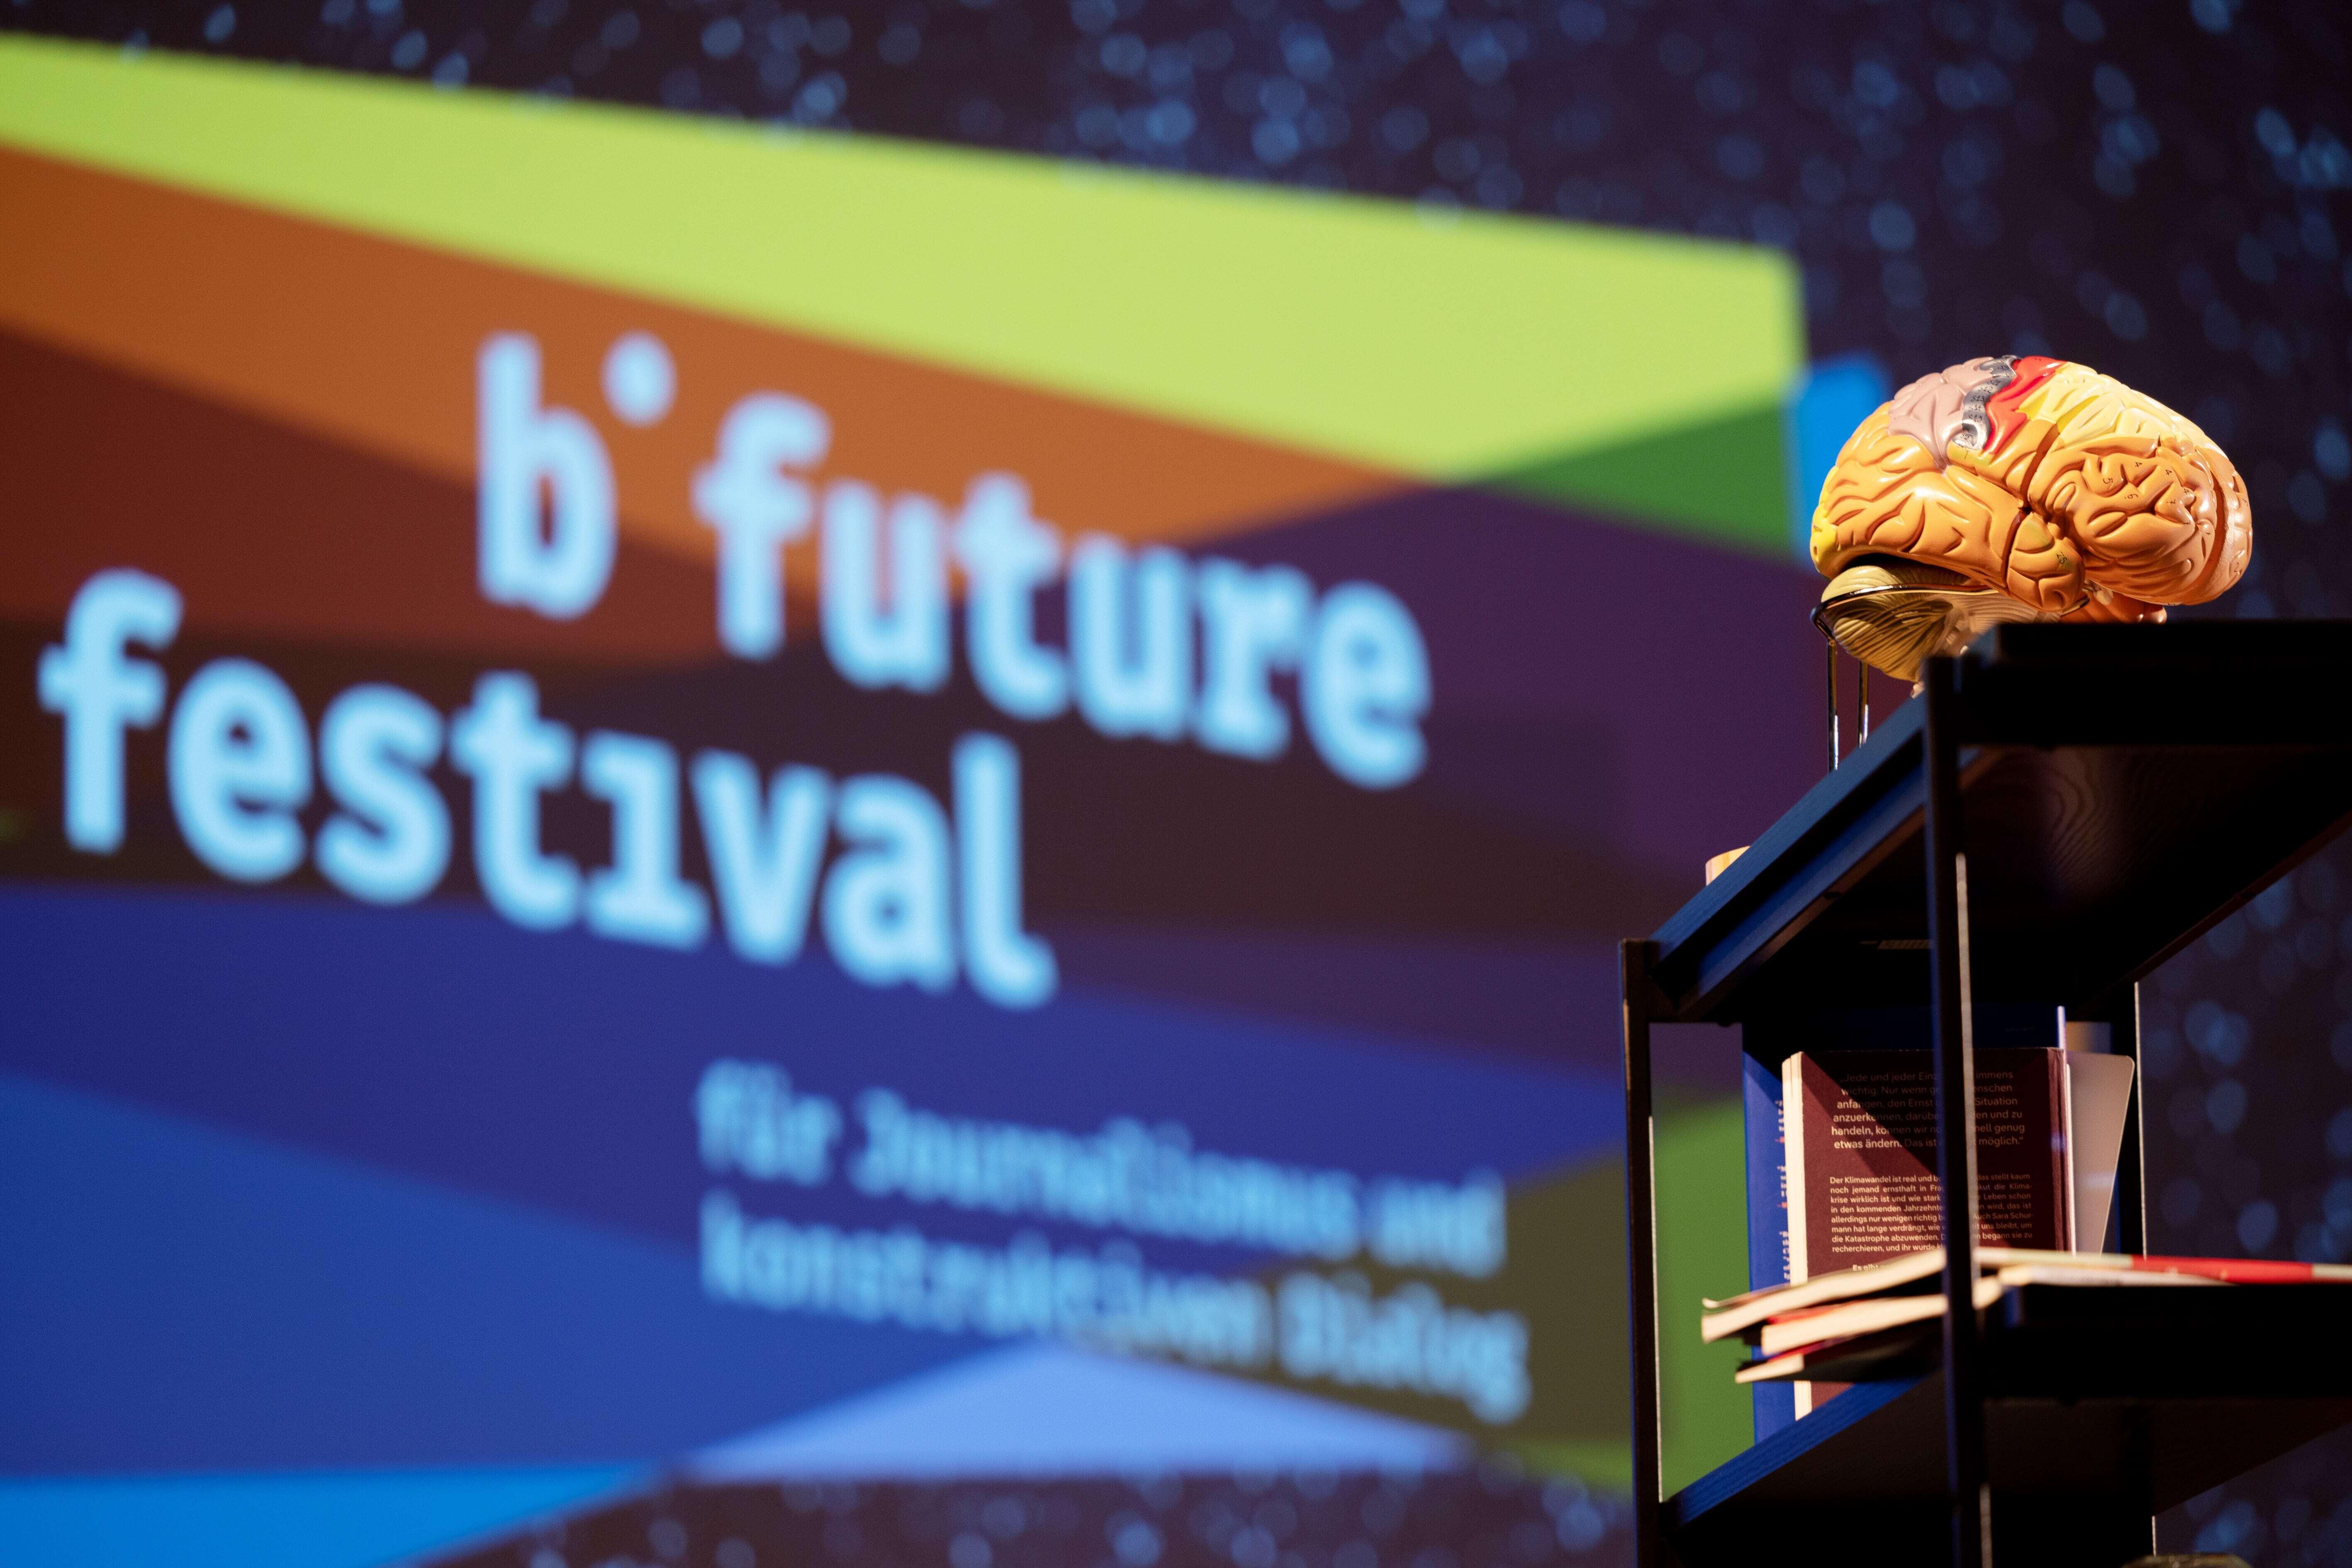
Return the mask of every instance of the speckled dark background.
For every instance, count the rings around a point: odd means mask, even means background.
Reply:
[[[1630,1504],[1593,1494],[1574,1479],[1537,1480],[1499,1458],[1468,1469],[1397,1475],[1318,1473],[877,1484],[666,1485],[586,1516],[521,1532],[444,1562],[439,1568],[730,1568],[885,1563],[961,1568],[1608,1568],[1626,1561]]]
[[[2259,546],[2246,582],[2211,612],[2281,617],[2352,614],[2352,405],[2350,14],[2340,4],[2211,0],[2048,5],[1458,0],[919,0],[790,8],[781,0],[330,0],[305,5],[215,0],[0,0],[0,25],[119,41],[843,129],[1757,241],[1789,248],[1802,264],[1813,355],[1873,352],[1897,378],[1988,351],[2048,352],[2093,363],[2188,412],[2232,452],[2252,486]],[[2352,1255],[2352,848],[2339,847],[2173,963],[2147,991],[2154,1244],[2170,1250],[2342,1260]],[[2336,1439],[2281,1462],[2169,1517],[2167,1546],[2235,1550],[2257,1563],[2352,1564],[2352,1439]],[[1090,1531],[1068,1562],[1101,1556]]]

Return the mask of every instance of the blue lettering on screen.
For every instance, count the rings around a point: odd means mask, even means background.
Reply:
[[[486,897],[500,915],[532,929],[559,929],[576,918],[580,888],[579,870],[569,859],[545,854],[540,841],[540,799],[544,792],[568,781],[575,746],[569,728],[539,717],[537,685],[525,674],[496,672],[478,678],[472,706],[457,716],[452,728],[452,758],[458,769],[472,779],[475,865]]]
[[[959,740],[952,755],[962,927],[969,976],[975,991],[1007,1008],[1036,1006],[1051,995],[1056,985],[1056,964],[1050,946],[1020,928],[1022,904],[1018,755],[1008,743],[993,736],[974,733]]]
[[[1094,535],[1081,539],[1072,553],[1067,606],[1077,706],[1090,726],[1107,737],[1147,736],[1171,743],[1183,737],[1189,719],[1189,690],[1193,663],[1190,570],[1182,555],[1164,548],[1148,549],[1133,559],[1116,540]]]
[[[437,887],[451,859],[450,810],[426,772],[443,751],[472,789],[473,869],[489,907],[519,927],[553,931],[578,923],[605,938],[686,950],[710,939],[713,896],[680,873],[690,791],[726,944],[743,959],[774,965],[796,959],[816,915],[835,963],[863,983],[943,991],[962,976],[981,997],[1006,1008],[1034,1007],[1052,998],[1059,977],[1051,946],[1024,928],[1018,752],[1000,736],[968,734],[954,745],[950,806],[909,779],[875,773],[835,783],[816,768],[787,765],[763,781],[751,758],[713,748],[683,764],[675,746],[657,737],[593,730],[577,743],[571,727],[541,714],[537,682],[520,671],[482,674],[468,705],[447,721],[415,693],[375,682],[349,687],[329,703],[317,737],[317,768],[336,807],[310,847],[296,816],[313,790],[312,739],[300,705],[278,674],[252,661],[224,657],[192,676],[171,715],[167,782],[182,838],[208,867],[232,880],[264,883],[290,874],[310,849],[321,876],[352,897],[383,905],[415,901]],[[117,570],[89,580],[68,614],[66,643],[44,651],[42,701],[67,718],[66,790],[81,848],[111,853],[122,841],[124,731],[153,726],[165,703],[161,668],[122,655],[130,640],[166,648],[176,627],[177,595],[161,581]],[[610,808],[610,864],[589,873],[541,843],[544,798],[572,787]]]
[[[120,848],[123,836],[123,734],[125,727],[152,727],[163,712],[166,686],[162,670],[151,662],[126,659],[125,649],[132,642],[160,651],[176,636],[181,616],[181,596],[170,584],[135,570],[102,570],[84,583],[69,609],[63,644],[45,649],[38,663],[37,682],[41,706],[65,718],[67,841],[76,849],[107,854]]]
[[[665,419],[675,401],[676,368],[665,344],[650,333],[636,331],[625,334],[608,349],[600,376],[608,404],[625,423],[641,429]]]
[[[1067,704],[1067,675],[1060,655],[1034,640],[1034,594],[1059,569],[1059,534],[1031,517],[1028,489],[1016,476],[992,474],[979,477],[971,487],[957,532],[956,552],[971,586],[967,617],[969,653],[975,680],[992,702],[1008,716],[1041,721],[1060,714]]]
[[[803,401],[772,393],[758,393],[733,405],[721,426],[717,456],[695,475],[692,501],[698,515],[719,533],[718,629],[720,644],[737,657],[758,660],[772,656],[784,643],[782,546],[805,533],[814,509],[808,483],[779,473],[781,466],[807,467],[821,460],[830,446],[830,424],[822,413]]]
[[[910,1329],[995,1336],[1058,1334],[1097,1346],[1249,1371],[1278,1364],[1289,1375],[1459,1400],[1482,1422],[1507,1422],[1523,1412],[1529,1396],[1528,1322],[1519,1313],[1452,1307],[1430,1285],[1414,1281],[1376,1298],[1360,1274],[1290,1272],[1279,1281],[1146,1269],[1136,1239],[1232,1246],[1336,1264],[1361,1252],[1385,1265],[1490,1279],[1509,1249],[1506,1187],[1493,1170],[1471,1170],[1461,1182],[1376,1176],[1200,1148],[1183,1124],[1113,1115],[1094,1134],[1034,1124],[940,1114],[878,1084],[855,1098],[856,1136],[839,1101],[794,1085],[782,1064],[720,1058],[704,1071],[692,1097],[698,1155],[709,1176],[823,1189],[839,1174],[859,1196],[1108,1231],[1101,1243],[1054,1249],[1033,1230],[1016,1234],[1009,1248],[972,1245],[900,1222],[888,1229],[755,1218],[731,1184],[705,1189],[700,1230],[703,1293],[714,1301],[809,1315],[893,1320]]]
[[[182,599],[172,584],[132,570],[110,570],[86,580],[37,666],[39,702],[65,723],[65,837],[75,850],[110,855],[123,844],[125,737],[168,719],[167,787],[179,835],[205,865],[229,880],[268,883],[310,862],[327,883],[359,901],[391,906],[425,897],[443,883],[453,855],[451,811],[430,773],[445,758],[470,790],[472,869],[488,906],[515,925],[688,950],[718,937],[753,964],[793,963],[817,929],[834,962],[864,984],[944,991],[960,981],[1005,1009],[1042,1005],[1058,988],[1056,957],[1023,917],[1021,758],[1004,737],[967,733],[953,747],[950,800],[891,774],[845,779],[713,749],[686,758],[664,737],[574,729],[541,711],[537,683],[523,671],[483,672],[466,707],[446,717],[415,694],[376,682],[352,685],[328,702],[315,737],[292,689],[267,666],[235,656],[205,664],[170,706],[163,669],[130,651],[168,649],[181,626]],[[1042,723],[1071,709],[1105,738],[1196,743],[1228,758],[1271,762],[1289,749],[1294,701],[1313,749],[1339,779],[1367,790],[1399,788],[1423,770],[1432,672],[1421,632],[1401,599],[1370,582],[1343,582],[1323,591],[1294,567],[1206,559],[1087,533],[1070,549],[1017,474],[980,473],[953,512],[932,497],[815,474],[834,444],[830,417],[803,399],[761,390],[732,403],[690,488],[694,511],[717,534],[715,633],[730,655],[766,661],[786,645],[784,547],[818,528],[820,637],[834,670],[857,688],[940,692],[953,672],[950,567],[962,574],[964,653],[982,695],[1007,717]],[[478,436],[478,590],[488,601],[561,621],[587,614],[607,589],[617,552],[616,481],[604,437],[582,413],[544,403],[538,341],[509,331],[483,341],[472,368]],[[643,426],[669,415],[677,371],[660,340],[637,331],[614,341],[601,366],[607,403],[623,423]],[[611,816],[610,863],[588,871],[541,841],[546,799],[571,789],[604,803]],[[1067,647],[1040,638],[1039,597],[1061,585]],[[299,816],[320,781],[334,808],[309,843]],[[709,887],[683,875],[685,835],[698,830]]]
[[[853,977],[879,987],[909,981],[928,990],[943,990],[954,981],[955,961],[950,925],[948,827],[945,815],[929,792],[907,780],[883,774],[849,779],[841,787],[836,826],[848,852],[835,864],[825,883],[823,914],[825,934],[835,960]]]
[[[416,695],[388,685],[362,685],[343,692],[329,706],[320,726],[319,762],[330,792],[341,809],[320,830],[314,857],[321,874],[352,897],[391,905],[421,897],[439,883],[449,862],[450,830],[447,805],[422,773],[440,757],[445,727],[440,715]]]
[[[1410,614],[1391,593],[1370,583],[1348,583],[1332,590],[1323,601],[1302,686],[1302,708],[1309,731],[1333,770],[1354,783],[1375,789],[1401,784],[1421,771],[1426,750],[1419,722],[1430,705],[1430,679],[1425,650]]]
[[[902,495],[890,503],[886,537],[881,497],[870,486],[845,480],[829,487],[824,503],[821,554],[822,623],[825,648],[837,672],[851,684],[868,690],[895,686],[917,692],[935,692],[946,683],[950,671],[948,587],[942,517],[938,504],[920,495]]]
[[[477,362],[478,565],[480,591],[493,603],[524,606],[554,619],[576,618],[597,603],[610,577],[617,546],[614,476],[604,445],[592,425],[575,411],[541,406],[540,347],[529,336],[504,332],[485,341]],[[539,497],[543,487],[551,499],[544,519]]]
[[[716,452],[693,480],[694,509],[719,534],[717,636],[723,649],[748,661],[772,658],[785,644],[783,548],[820,521],[820,638],[836,674],[857,688],[940,692],[951,675],[950,565],[961,570],[965,589],[965,656],[982,695],[1009,718],[1042,723],[1076,706],[1089,727],[1108,738],[1196,739],[1212,752],[1269,762],[1287,751],[1293,727],[1274,679],[1297,676],[1301,713],[1317,752],[1339,777],[1364,789],[1397,788],[1422,771],[1430,682],[1427,650],[1410,612],[1391,592],[1369,583],[1340,583],[1322,596],[1297,569],[1212,559],[1194,567],[1178,551],[1156,546],[1134,553],[1110,537],[1084,534],[1066,554],[1061,528],[1034,516],[1028,484],[1012,472],[977,475],[956,510],[919,492],[891,494],[848,476],[817,486],[803,474],[823,463],[833,444],[830,417],[803,399],[761,391],[737,401],[721,423]],[[1039,641],[1036,605],[1059,578],[1066,592],[1067,651]],[[1201,691],[1193,693],[1196,618],[1201,655]]]
[[[699,946],[709,928],[709,904],[700,887],[682,881],[678,873],[680,835],[679,765],[675,747],[651,737],[601,732],[589,736],[582,753],[582,780],[586,792],[612,807],[613,865],[589,878],[585,904],[588,927],[601,936],[682,949]]]
[[[266,882],[284,875],[302,862],[307,844],[293,813],[309,800],[312,779],[306,721],[295,696],[278,675],[250,660],[226,658],[208,663],[191,679],[175,709],[169,737],[169,794],[182,833],[193,851],[215,872],[237,881]]]
[[[823,772],[805,767],[785,767],[768,780],[763,800],[759,774],[749,758],[713,749],[695,759],[692,788],[726,938],[738,956],[757,962],[782,965],[799,956],[808,927],[810,907],[824,851],[831,804],[831,782]]]
[[[1288,716],[1271,690],[1271,675],[1277,671],[1296,671],[1303,653],[1313,588],[1302,573],[1283,565],[1255,570],[1230,560],[1212,559],[1202,564],[1197,574],[1204,635],[1203,689],[1195,726],[1200,740],[1213,751],[1268,761],[1286,750],[1290,734]]]

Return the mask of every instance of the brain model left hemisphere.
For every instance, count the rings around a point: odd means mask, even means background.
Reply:
[[[1904,679],[1916,679],[1926,658],[1958,651],[1989,625],[2003,621],[2161,622],[2167,606],[2210,601],[2240,580],[2251,556],[2250,514],[2243,484],[2228,456],[2187,417],[2082,364],[2035,357],[1971,360],[1914,382],[1863,423],[1840,453],[1811,520],[1811,559],[1830,580],[1814,620],[1856,658]]]

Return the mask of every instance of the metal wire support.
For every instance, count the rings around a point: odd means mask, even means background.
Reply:
[[[1957,660],[1937,656],[1927,663],[1924,760],[1927,776],[1926,825],[1931,1014],[1946,1305],[1942,1326],[1947,1461],[1953,1568],[1990,1568],[1990,1502],[1985,1472],[1981,1354],[1974,1301],[1978,1221],[1969,908],[1959,781],[1961,706]]]
[[[1825,638],[1825,682],[1829,756],[1829,764],[1832,772],[1840,767],[1842,759],[1841,733],[1842,718],[1837,679],[1838,645],[1834,640]],[[1856,747],[1868,743],[1871,719],[1868,665],[1857,660],[1859,722]]]
[[[1833,640],[1825,639],[1825,681],[1829,766],[1833,772],[1841,763],[1840,718],[1836,676],[1837,645]]]

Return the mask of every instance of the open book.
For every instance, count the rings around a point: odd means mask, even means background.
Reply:
[[[1781,1071],[1789,1282],[1798,1284],[1818,1276],[1911,1257],[1942,1239],[1932,1058],[1927,1052],[1914,1049],[1797,1052],[1783,1061]],[[2134,1073],[2131,1059],[2056,1048],[1984,1048],[1975,1051],[1979,1246],[2062,1252],[2098,1247],[2105,1235]],[[1796,1388],[1797,1415],[1836,1391],[1806,1384]]]

